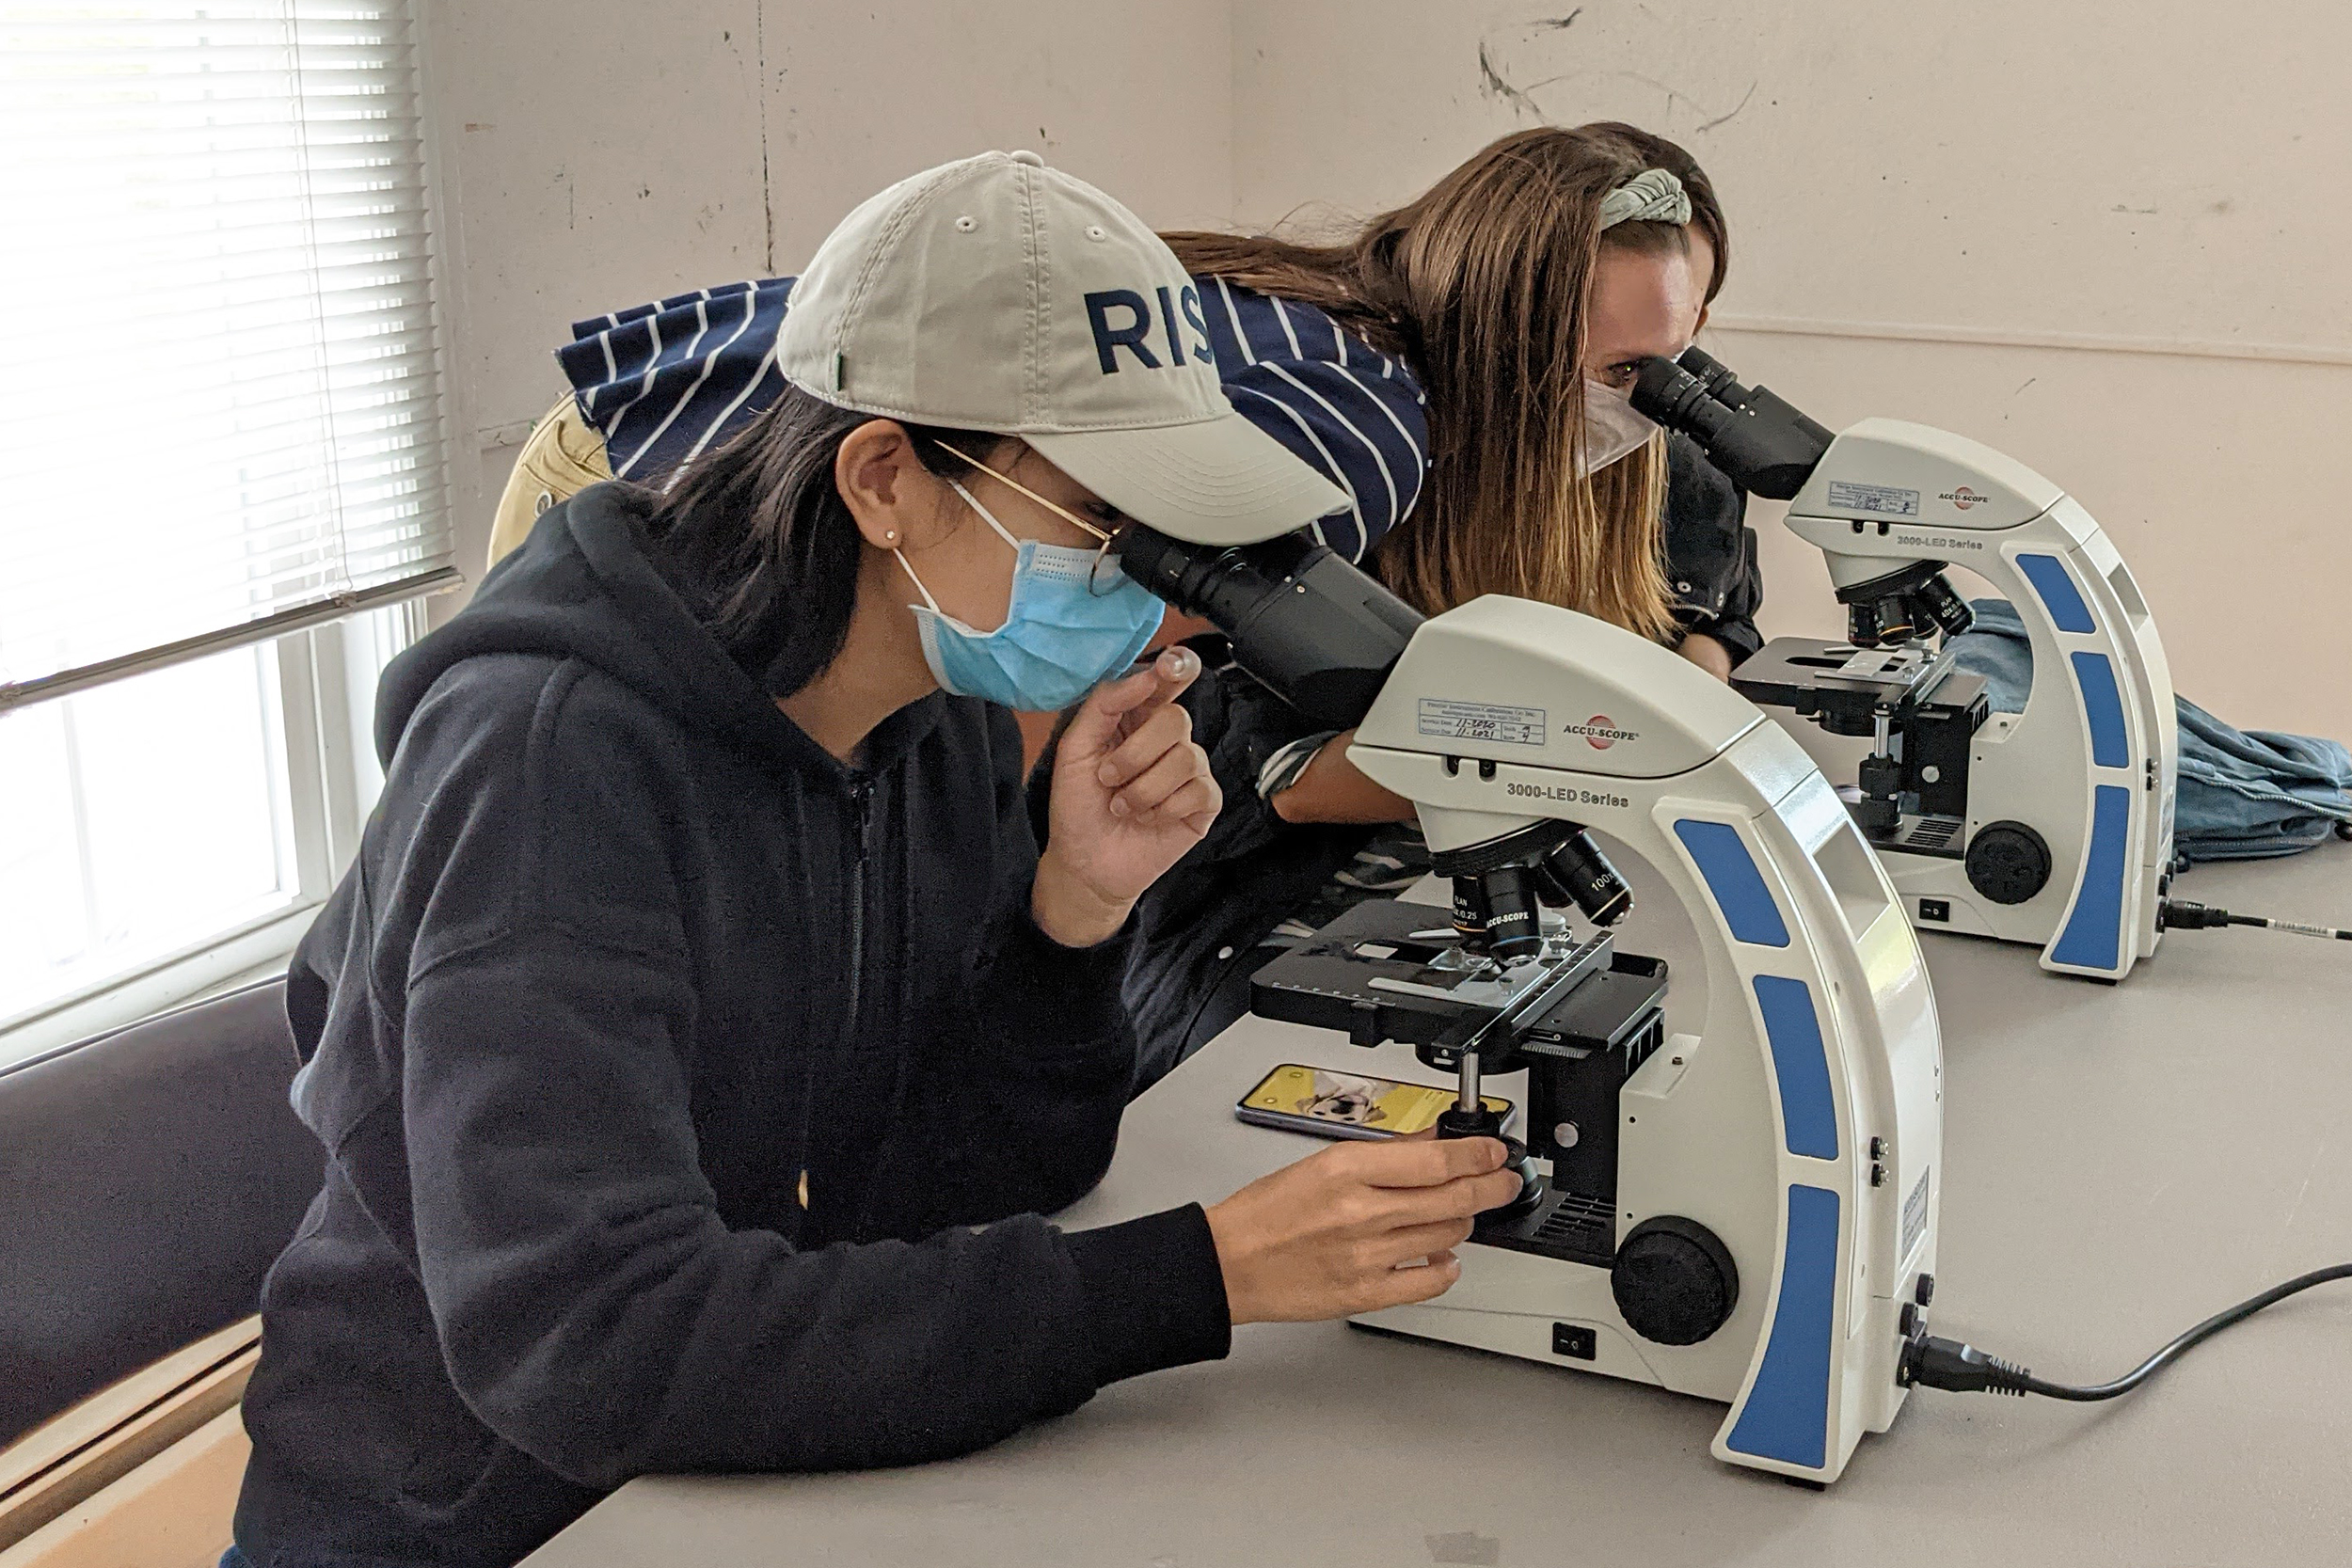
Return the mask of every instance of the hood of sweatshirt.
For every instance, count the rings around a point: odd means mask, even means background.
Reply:
[[[686,730],[707,733],[777,764],[839,777],[850,770],[801,730],[698,620],[649,553],[644,526],[653,501],[648,491],[610,482],[590,487],[542,514],[530,537],[488,574],[465,610],[389,664],[379,688],[374,730],[378,758],[389,767],[414,713],[437,680],[459,662],[477,657],[514,654],[579,658],[644,697]],[[944,697],[935,692],[894,713],[866,738],[862,772],[884,769],[936,723]]]

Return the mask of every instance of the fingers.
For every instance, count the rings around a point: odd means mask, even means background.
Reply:
[[[1198,654],[1180,644],[1164,648],[1148,671],[1157,683],[1138,705],[1144,707],[1171,703],[1192,685],[1201,672],[1202,665]]]
[[[1182,813],[1175,817],[1186,829],[1198,837],[1205,838],[1211,831],[1221,812],[1222,802],[1221,789],[1212,781],[1208,781],[1204,790],[1209,803],[1200,810]]]
[[[1167,822],[1181,822],[1203,833],[1213,824],[1221,807],[1221,792],[1211,778],[1200,777],[1185,784],[1160,805],[1138,814],[1136,819],[1140,826],[1155,827]]]
[[[1470,1237],[1476,1214],[1508,1201],[1520,1186],[1517,1172],[1501,1166],[1505,1150],[1489,1139],[1338,1146],[1268,1175],[1208,1211],[1234,1323],[1322,1320],[1430,1299],[1453,1286],[1461,1271],[1454,1251]]]
[[[1518,1173],[1502,1165],[1508,1154],[1498,1139],[1421,1139],[1341,1146],[1320,1157],[1329,1162],[1329,1178],[1343,1190],[1334,1197],[1334,1209],[1345,1213],[1351,1228],[1358,1236],[1464,1219],[1511,1201],[1522,1186]]]
[[[1190,749],[1191,718],[1183,706],[1168,705],[1151,709],[1096,766],[1096,779],[1106,788],[1117,789],[1138,778],[1168,754]]]
[[[1350,1156],[1350,1174],[1373,1186],[1401,1188],[1436,1186],[1461,1178],[1499,1171],[1508,1154],[1502,1143],[1495,1138],[1432,1138],[1349,1146],[1332,1152]]]
[[[1089,705],[1099,705],[1101,712],[1113,717],[1131,715],[1171,703],[1198,678],[1202,665],[1198,656],[1189,649],[1179,645],[1164,648],[1151,664],[1099,689],[1089,700]]]
[[[1466,1216],[1391,1229],[1364,1243],[1361,1256],[1365,1267],[1396,1267],[1413,1260],[1450,1252],[1470,1239],[1474,1222]]]
[[[1199,747],[1182,742],[1166,751],[1110,798],[1109,808],[1114,816],[1132,817],[1148,822],[1154,812],[1167,807],[1165,815],[1181,816],[1204,809],[1211,782],[1206,755]],[[1165,710],[1182,718],[1183,709]]]
[[[1164,650],[1150,665],[1096,688],[1082,705],[1063,733],[1059,745],[1064,756],[1093,757],[1112,751],[1123,732],[1133,727],[1129,719],[1168,705],[1198,677],[1201,668],[1199,657],[1187,648],[1172,647]]]
[[[1459,1280],[1461,1269],[1458,1258],[1450,1250],[1431,1255],[1425,1267],[1393,1269],[1375,1279],[1371,1293],[1374,1298],[1359,1310],[1375,1310],[1427,1301],[1440,1295]]]
[[[1470,1217],[1509,1202],[1518,1192],[1522,1181],[1516,1170],[1501,1169],[1472,1177],[1464,1177],[1432,1187],[1377,1190],[1380,1223],[1392,1227],[1409,1227]]]

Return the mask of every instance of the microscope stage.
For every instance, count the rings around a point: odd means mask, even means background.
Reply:
[[[1546,918],[1549,938],[1543,957],[1506,966],[1465,948],[1445,910],[1390,899],[1375,899],[1355,906],[1296,947],[1260,969],[1251,980],[1251,1010],[1261,1016],[1341,1031],[1356,1044],[1370,1046],[1391,1041],[1440,1049],[1461,1043],[1538,987],[1560,989],[1559,999],[1527,1021],[1531,1034],[1593,975],[1613,967],[1614,941],[1605,933],[1573,942],[1556,914]]]

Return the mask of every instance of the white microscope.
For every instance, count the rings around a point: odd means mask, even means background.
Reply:
[[[1118,546],[1130,575],[1228,633],[1238,661],[1321,723],[1359,725],[1351,761],[1417,804],[1438,870],[1454,885],[1454,916],[1388,900],[1361,905],[1254,977],[1254,1011],[1343,1031],[1360,1045],[1398,1039],[1460,1081],[1440,1135],[1499,1135],[1480,1093],[1483,1075],[1527,1070],[1528,1142],[1513,1153],[1528,1181],[1517,1202],[1481,1217],[1456,1285],[1440,1300],[1367,1316],[1364,1325],[1645,1383],[1726,1403],[1715,1456],[1817,1484],[1837,1478],[1864,1433],[1886,1430],[1906,1399],[1908,1358],[1923,1338],[1936,1254],[1941,1124],[1939,1030],[1924,963],[1893,888],[1841,800],[1800,746],[1748,702],[1665,649],[1582,614],[1492,596],[1425,621],[1344,561],[1295,536],[1230,550],[1181,544],[1131,525]],[[1696,1035],[1665,1031],[1666,965],[1616,950],[1611,932],[1630,896],[1586,825],[1650,863],[1689,913],[1704,960],[1707,1007]]]
[[[1930,427],[1870,418],[1836,436],[1763,388],[1742,388],[1724,366],[1696,349],[1645,365],[1633,396],[1637,408],[1698,440],[1715,464],[1756,495],[1791,501],[1787,526],[1824,552],[1838,600],[1849,608],[1849,641],[1777,638],[1734,671],[1733,686],[1761,705],[1789,708],[1835,734],[1872,737],[1851,807],[1916,925],[2040,945],[2043,969],[2117,981],[2155,949],[2171,856],[2178,725],[2169,668],[2149,608],[2116,548],[2079,503],[2041,475],[1980,444]],[[2035,679],[2023,713],[1988,714],[1981,677],[1961,672],[1931,641],[1967,630],[1972,612],[1943,575],[1947,563],[1979,574],[2015,607],[2031,641]]]

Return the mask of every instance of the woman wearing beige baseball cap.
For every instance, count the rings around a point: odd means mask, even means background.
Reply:
[[[1625,398],[1635,363],[1687,345],[1726,275],[1728,227],[1708,178],[1683,148],[1637,127],[1603,123],[1521,130],[1481,149],[1419,196],[1317,245],[1254,234],[1167,233],[1195,289],[1104,309],[1103,351],[1134,374],[1169,360],[1187,341],[1159,323],[1200,324],[1233,408],[1345,489],[1345,506],[1312,524],[1320,537],[1427,614],[1496,592],[1564,604],[1666,642],[1720,677],[1761,643],[1753,620],[1762,591],[1743,494],[1684,436],[1661,437]],[[1245,1011],[1250,975],[1283,948],[1363,898],[1391,895],[1426,876],[1430,863],[1409,803],[1369,782],[1345,760],[1348,736],[1321,731],[1224,658],[1218,639],[1203,640],[1208,670],[1183,696],[1226,800],[1211,837],[1144,898],[1125,994],[1139,1039],[1140,1089]],[[773,349],[799,301],[790,278],[725,285],[580,322],[556,356],[571,387],[520,451],[493,528],[493,560],[526,537],[535,511],[604,477],[653,479],[743,425],[786,386]]]
[[[653,1471],[858,1467],[950,1456],[1075,1407],[1110,1381],[1224,1354],[1233,1323],[1338,1317],[1442,1292],[1472,1215],[1516,1189],[1492,1140],[1335,1147],[1222,1200],[1072,1234],[1038,1219],[1087,1191],[1108,1163],[1136,1052],[1120,991],[1134,903],[1215,819],[1221,799],[1176,697],[1200,668],[1186,649],[1120,678],[1158,613],[1102,550],[1126,518],[1235,542],[1288,531],[1334,508],[1339,493],[1232,412],[1194,344],[1176,258],[1117,202],[1025,154],[987,154],[916,175],[851,214],[805,272],[775,358],[784,387],[739,436],[688,463],[665,490],[599,483],[550,510],[465,610],[386,673],[378,718],[388,782],[358,859],[291,965],[287,1006],[303,1060],[294,1102],[328,1154],[323,1191],[263,1290],[264,1349],[244,1405],[253,1444],[230,1563],[510,1563],[632,1475]],[[1045,851],[1032,834],[1011,705],[1080,700],[1053,769]]]

